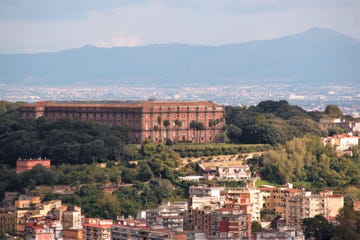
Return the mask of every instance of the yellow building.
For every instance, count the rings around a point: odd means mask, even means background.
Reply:
[[[264,187],[260,188],[260,190],[264,195],[264,203],[263,208],[265,209],[274,211],[276,215],[278,215],[282,217],[285,217],[285,208],[286,204],[285,199],[288,197],[293,196],[301,192],[301,191],[302,190],[285,187],[275,188],[277,187]]]
[[[18,200],[15,201],[15,208],[18,209],[26,209],[33,208],[35,205],[40,204],[41,204],[41,200],[40,197],[29,196],[21,195]]]
[[[82,240],[83,238],[83,230],[81,229],[63,229],[63,240]]]

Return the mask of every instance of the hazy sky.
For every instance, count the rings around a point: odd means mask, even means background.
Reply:
[[[0,0],[0,53],[22,53],[54,51],[70,48],[75,48],[90,44],[102,47],[121,46],[133,46],[157,43],[180,43],[217,45],[263,39],[271,39],[304,31],[313,27],[322,27],[332,29],[343,33],[355,38],[360,38],[360,0],[152,0],[5,0]]]

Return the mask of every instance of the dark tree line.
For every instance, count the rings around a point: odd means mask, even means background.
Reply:
[[[341,209],[336,217],[337,224],[333,224],[329,223],[325,217],[321,215],[317,215],[312,218],[306,218],[303,220],[303,224],[305,239],[324,240],[347,240],[360,239],[360,212],[354,210],[353,206],[350,201],[345,201],[344,208]]]
[[[284,101],[265,101],[261,102],[256,106],[252,106],[248,108],[244,107],[226,107],[225,117],[227,126],[227,134],[228,138],[231,143],[247,143],[252,144],[257,143],[277,145],[278,144],[283,144],[287,141],[295,137],[300,137],[306,134],[321,135],[321,132],[317,124],[308,112],[297,106],[289,105],[288,102],[283,100]]]
[[[36,120],[20,120],[19,110],[14,109],[0,115],[0,163],[4,163],[13,166],[18,158],[31,158],[46,157],[51,159],[53,164],[70,163],[75,164],[111,161],[119,161],[125,159],[131,159],[135,153],[130,147],[126,145],[128,137],[126,129],[119,127],[110,127],[90,122],[84,122],[67,119],[62,119],[55,122],[49,122],[44,118],[40,118]]]

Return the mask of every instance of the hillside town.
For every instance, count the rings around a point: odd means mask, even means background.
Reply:
[[[240,160],[238,166],[226,166],[219,164],[212,174],[207,173],[202,176],[190,176],[180,177],[182,181],[204,182],[196,186],[190,186],[187,201],[165,202],[156,208],[139,211],[136,218],[130,217],[118,216],[116,220],[109,219],[87,218],[79,206],[65,205],[59,200],[44,201],[38,196],[22,195],[17,192],[6,192],[4,199],[1,204],[0,221],[0,229],[4,232],[22,236],[26,239],[56,239],[60,240],[81,239],[123,240],[128,239],[259,239],[286,239],[301,240],[305,239],[302,222],[303,219],[321,215],[331,223],[336,224],[336,217],[340,209],[344,207],[344,196],[340,194],[335,194],[330,190],[326,190],[316,193],[303,189],[295,189],[291,183],[277,187],[268,185],[254,186],[259,177],[246,165],[240,165]],[[358,137],[347,134],[324,138],[324,144],[331,144],[336,146],[337,151],[341,152],[358,143]],[[18,159],[16,166],[16,173],[22,173],[40,165],[50,169],[50,159]],[[242,181],[246,182],[246,187],[230,187],[205,184],[206,180]],[[274,213],[277,218],[270,221],[264,216],[266,212]],[[260,227],[256,232],[252,226],[254,222],[258,222]],[[104,188],[104,191],[112,191],[112,188]],[[353,204],[359,207],[360,201]]]
[[[117,220],[106,219],[86,218],[78,206],[65,205],[59,200],[44,202],[37,196],[21,195],[15,192],[7,192],[1,206],[0,221],[0,227],[2,231],[22,236],[26,239],[60,239],[64,240],[73,239],[166,239],[290,239],[299,240],[304,239],[301,220],[321,214],[330,222],[334,222],[339,210],[344,206],[344,197],[331,191],[323,191],[317,194],[301,189],[294,189],[290,183],[280,187],[266,186],[255,187],[253,180],[249,178],[248,185],[244,187],[232,187],[201,185],[189,187],[189,201],[166,202],[156,208],[143,210],[138,213],[136,218],[125,218],[119,215]],[[278,218],[271,222],[261,219],[261,212],[274,212]],[[251,231],[254,220],[262,225],[259,232]],[[237,178],[243,178],[240,169]]]
[[[272,179],[263,174],[277,174],[275,178],[283,177],[283,182],[287,179],[285,174],[269,168],[260,169],[256,164],[261,164],[261,157],[277,149],[262,145],[250,144],[250,151],[233,144],[229,144],[230,150],[221,145],[225,135],[225,109],[220,105],[207,101],[166,101],[153,99],[146,101],[60,101],[56,102],[48,101],[22,105],[17,109],[20,120],[30,123],[34,120],[40,131],[51,130],[52,123],[56,133],[73,121],[81,121],[85,123],[100,123],[100,125],[74,125],[95,131],[94,127],[98,126],[102,129],[124,126],[128,128],[128,140],[147,161],[137,159],[123,163],[100,162],[91,164],[92,172],[111,171],[120,164],[127,164],[126,168],[120,165],[121,171],[110,177],[99,177],[94,181],[68,179],[72,183],[59,185],[66,180],[55,180],[50,184],[39,184],[34,181],[47,182],[45,178],[65,167],[47,157],[29,158],[17,157],[15,170],[18,181],[27,181],[31,186],[21,185],[21,191],[5,191],[0,210],[0,231],[8,238],[29,239],[89,239],[116,240],[125,239],[254,239],[282,239],[303,240],[308,239],[307,220],[321,217],[320,221],[325,221],[332,226],[339,225],[339,215],[346,205],[348,195],[344,195],[343,191],[331,187],[329,183],[313,180],[313,185],[290,181],[283,184],[271,184],[261,178]],[[322,132],[335,133],[321,138],[313,138],[318,142],[308,146],[317,146],[335,157],[353,157],[359,144],[360,123],[355,119],[348,119],[331,116],[327,113],[315,124]],[[158,189],[157,203],[147,204],[153,192],[140,201],[145,201],[129,212],[111,212],[112,218],[96,217],[94,213],[89,214],[89,206],[79,204],[67,197],[91,194],[96,190],[102,197],[100,211],[111,211],[112,199],[123,191],[127,194],[131,191],[136,195],[141,195],[148,191],[151,183]],[[184,191],[182,196],[164,197],[159,196],[182,185]],[[288,102],[265,102],[262,106],[288,107]],[[351,200],[352,211],[359,211],[360,201],[355,197]],[[201,154],[198,149],[191,155],[191,147],[207,146]],[[72,165],[59,176],[65,177],[66,173],[74,170],[76,166]],[[329,106],[325,112],[340,111],[336,106]],[[179,155],[190,156],[200,155],[198,158],[184,157],[180,160]],[[299,161],[298,157],[289,152],[289,156]],[[170,170],[170,166],[178,171],[176,175]],[[76,171],[83,171],[81,163]],[[134,175],[132,168],[137,170],[139,175]],[[309,173],[312,178],[317,173]],[[294,174],[298,171],[293,165]],[[70,161],[76,156],[72,153]],[[311,140],[304,138],[303,143]],[[323,155],[324,163],[328,161]]]

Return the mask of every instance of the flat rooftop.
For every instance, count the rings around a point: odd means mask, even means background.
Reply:
[[[154,106],[158,105],[165,106],[194,106],[221,107],[221,105],[216,104],[211,101],[188,101],[170,100],[154,99],[144,100],[145,101],[140,100],[138,101],[134,100],[124,101],[114,101],[110,100],[100,101],[40,101],[22,106],[25,107],[42,107],[40,106],[47,107],[126,107],[139,108],[145,106]]]

